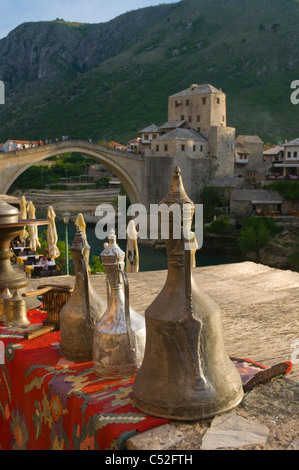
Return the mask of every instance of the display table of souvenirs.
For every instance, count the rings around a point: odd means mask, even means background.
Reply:
[[[86,449],[119,450],[125,449],[126,440],[137,434],[169,422],[168,420],[148,416],[139,411],[134,405],[132,397],[132,386],[134,378],[105,381],[94,374],[92,362],[82,363],[73,363],[62,358],[60,350],[60,331],[55,331],[30,340],[24,339],[24,333],[42,323],[46,316],[46,312],[39,310],[29,310],[27,314],[31,324],[22,328],[5,327],[0,322],[0,340],[5,349],[4,364],[0,365],[0,449],[7,450],[13,449],[28,450],[82,450]],[[249,384],[256,378],[264,379],[263,375],[268,373],[269,369],[249,361],[231,358],[240,373],[244,387]],[[287,363],[282,373],[287,373]],[[282,369],[275,371],[280,375]]]

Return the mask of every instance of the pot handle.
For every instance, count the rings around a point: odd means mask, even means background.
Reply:
[[[190,318],[193,319],[193,315],[192,294],[191,280],[192,278],[192,259],[191,250],[189,249],[184,248],[184,257],[185,279],[185,301],[186,317],[190,319]],[[183,232],[183,241],[184,243],[188,241],[189,242],[190,241],[186,239]]]
[[[90,294],[89,287],[89,278],[87,265],[85,260],[83,254],[81,260],[83,269],[84,277],[85,300],[86,301],[87,321],[87,325],[91,330],[94,326],[95,322],[93,321],[91,317],[90,303],[90,299],[89,292]]]
[[[119,265],[118,269],[122,276],[124,284],[125,304],[125,315],[127,331],[127,334],[130,350],[134,352],[136,350],[135,343],[135,335],[133,330],[132,327],[130,315],[129,294],[129,284],[126,272],[122,269],[120,265]]]

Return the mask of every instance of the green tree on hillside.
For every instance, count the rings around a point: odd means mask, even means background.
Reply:
[[[271,238],[271,232],[267,227],[264,221],[253,217],[247,220],[247,224],[241,229],[239,238],[237,240],[239,248],[243,253],[255,252],[257,262],[260,262],[260,249],[268,245]]]

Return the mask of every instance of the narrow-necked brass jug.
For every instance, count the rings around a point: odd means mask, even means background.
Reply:
[[[171,189],[166,197],[160,204],[168,208],[173,204],[178,204],[183,211],[184,206],[189,208],[190,218],[184,222],[180,239],[173,236],[172,225],[176,222],[169,211],[170,218],[169,237],[166,241],[168,260],[168,273],[166,282],[161,292],[145,312],[146,328],[146,345],[144,359],[133,384],[133,398],[136,405],[144,413],[169,419],[188,420],[197,420],[213,416],[231,409],[242,400],[243,392],[240,375],[226,352],[222,336],[220,310],[217,304],[196,285],[192,277],[191,256],[190,249],[185,250],[186,228],[189,227],[191,236],[191,223],[194,213],[194,204],[188,197],[184,190],[179,168],[176,168]]]
[[[60,313],[60,328],[61,344],[60,344],[62,356],[66,359],[77,362],[84,362],[92,360],[93,335],[93,329],[96,323],[102,316],[106,309],[106,303],[96,292],[91,284],[88,270],[89,262],[90,247],[85,237],[80,228],[78,228],[72,245],[70,249],[72,253],[76,279],[73,292],[69,300],[63,307]]]
[[[107,274],[106,278],[108,303],[107,310],[101,319],[96,325],[94,331],[93,360],[95,373],[99,376],[113,379],[125,377],[129,377],[135,375],[143,359],[145,343],[145,322],[144,317],[131,308],[129,304],[129,285],[127,276],[124,270],[124,260],[125,254],[116,243],[116,236],[112,229],[109,235],[109,243],[105,245],[105,249],[101,254],[101,258]]]

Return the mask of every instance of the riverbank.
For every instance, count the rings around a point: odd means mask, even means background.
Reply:
[[[48,207],[52,206],[56,214],[59,215],[63,212],[68,211],[71,215],[76,216],[79,212],[84,213],[85,217],[89,216],[92,217],[98,205],[102,203],[112,203],[113,199],[119,195],[119,187],[114,188],[100,189],[72,190],[63,191],[41,190],[32,190],[22,193],[25,197],[27,201],[32,201],[35,207],[37,212],[46,212]],[[20,198],[20,195],[17,191],[14,195]]]

